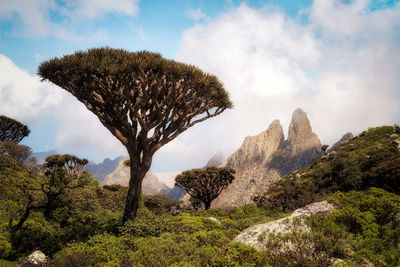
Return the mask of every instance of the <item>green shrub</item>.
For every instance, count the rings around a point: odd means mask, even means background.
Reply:
[[[311,227],[309,231],[305,231],[298,229],[296,223],[294,222],[292,227],[288,233],[280,234],[270,234],[265,240],[265,251],[269,263],[274,266],[331,266],[333,258],[343,258],[345,255],[345,241],[346,233],[332,222],[322,221],[317,217],[313,217],[307,222]]]
[[[144,195],[143,198],[143,202],[144,206],[151,210],[154,214],[158,215],[171,212],[172,208],[176,208],[180,209],[181,205],[181,201],[170,199],[165,195]]]
[[[266,193],[258,199],[257,204],[260,206],[280,208],[285,211],[291,211],[304,206],[313,202],[320,201],[335,192],[340,191],[347,192],[353,190],[365,190],[371,187],[378,187],[394,193],[400,194],[400,154],[391,136],[396,133],[395,127],[385,126],[368,130],[348,141],[309,165],[286,176],[270,187]]]
[[[48,266],[111,266],[133,266],[133,260],[132,252],[129,248],[129,242],[124,238],[106,234],[93,236],[86,242],[72,243],[62,250],[55,254],[49,262]]]
[[[5,259],[9,257],[12,251],[12,246],[9,239],[8,235],[3,233],[0,233],[0,258]]]

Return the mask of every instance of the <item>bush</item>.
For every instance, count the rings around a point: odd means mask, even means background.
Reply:
[[[170,199],[165,195],[144,195],[143,198],[143,202],[144,206],[151,210],[154,214],[158,215],[162,214],[169,213],[174,209],[181,209],[182,203],[182,201],[178,201],[176,200]]]
[[[126,239],[107,234],[93,236],[87,242],[71,243],[64,249],[55,254],[49,262],[48,266],[116,266],[133,266],[133,261],[132,252],[129,248],[129,243]]]
[[[274,266],[332,266],[332,258],[343,258],[345,255],[345,239],[346,235],[345,231],[341,230],[338,226],[331,222],[328,223],[317,216],[311,218],[307,223],[311,226],[309,231],[304,231],[297,228],[296,222],[294,222],[292,227],[288,233],[280,234],[270,234],[265,240],[265,249],[268,260],[269,263]]]
[[[259,206],[280,208],[284,211],[291,211],[304,206],[313,202],[320,201],[335,192],[340,191],[347,192],[353,190],[365,190],[371,187],[378,187],[394,193],[400,194],[400,154],[391,136],[396,133],[395,127],[384,126],[369,130],[343,144],[319,159],[309,165],[286,176],[270,187],[266,193],[258,199],[257,203]]]

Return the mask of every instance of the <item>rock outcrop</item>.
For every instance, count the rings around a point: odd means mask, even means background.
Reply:
[[[124,159],[124,157],[120,156],[112,160],[109,158],[104,159],[102,163],[97,164],[93,162],[89,162],[86,167],[86,168],[93,176],[96,179],[102,183],[105,179],[107,175],[113,172],[118,166],[120,161]]]
[[[167,192],[164,194],[166,194],[168,198],[177,200],[181,199],[186,195],[186,191],[185,190],[180,188],[180,187],[175,186]]]
[[[328,149],[328,152],[332,151],[334,149],[342,144],[347,141],[354,137],[352,133],[350,132],[347,133],[342,136],[342,137],[339,141],[332,145],[330,149]]]
[[[237,241],[251,246],[260,250],[264,250],[264,244],[265,240],[259,236],[268,237],[269,233],[278,234],[278,233],[283,234],[290,232],[294,228],[293,221],[296,221],[296,229],[302,231],[309,231],[309,227],[305,223],[305,219],[314,214],[326,214],[334,210],[336,208],[334,206],[326,201],[319,202],[313,203],[302,208],[295,210],[291,215],[281,219],[262,224],[256,225],[246,229],[239,234],[233,241]]]
[[[246,137],[241,147],[227,159],[226,166],[236,169],[235,179],[231,185],[221,193],[219,197],[213,201],[212,206],[232,205],[237,206],[253,203],[252,198],[257,195],[262,193],[273,183],[283,176],[305,166],[323,154],[321,150],[321,144],[316,134],[312,132],[312,128],[305,112],[300,109],[296,109],[293,114],[289,128],[287,140],[284,140],[283,130],[279,120],[272,121],[267,130],[256,136]]]
[[[119,184],[124,186],[128,186],[130,177],[130,171],[129,167],[125,166],[123,162],[127,159],[121,159],[116,169],[111,173],[107,175],[104,181],[104,184]],[[154,194],[163,193],[169,191],[169,187],[159,181],[158,177],[153,174],[149,171],[144,178],[142,186],[142,190],[143,194]]]
[[[216,153],[207,163],[204,167],[207,168],[205,167],[217,166],[217,167],[223,164],[224,162],[224,157],[222,153]]]
[[[26,258],[25,258],[19,266],[20,267],[38,267],[45,266],[46,259],[46,255],[42,252],[38,250],[36,250]]]

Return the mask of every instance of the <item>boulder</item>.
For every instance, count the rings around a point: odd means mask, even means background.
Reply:
[[[233,241],[237,241],[251,246],[257,249],[262,250],[264,249],[264,245],[265,239],[270,233],[276,234],[280,233],[282,234],[290,232],[293,228],[293,222],[296,221],[296,229],[302,231],[309,231],[309,227],[305,224],[305,219],[314,214],[325,214],[331,212],[336,208],[334,206],[326,201],[322,201],[320,202],[312,203],[302,208],[295,210],[291,215],[278,220],[273,221],[266,223],[253,226],[241,232]]]
[[[210,220],[218,224],[221,224],[221,222],[217,219],[213,217],[208,217]]]
[[[25,258],[19,266],[20,267],[35,267],[44,266],[46,259],[46,255],[42,252],[38,250],[36,250],[26,258]]]

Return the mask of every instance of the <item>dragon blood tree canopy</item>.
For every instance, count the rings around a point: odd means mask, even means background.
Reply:
[[[232,107],[229,95],[217,77],[203,72],[199,68],[163,58],[160,54],[143,51],[133,53],[124,50],[107,48],[99,48],[52,59],[41,64],[38,72],[42,80],[48,80],[71,93],[91,111],[96,114],[104,126],[125,145],[130,156],[131,176],[123,221],[135,218],[138,200],[141,192],[141,184],[146,172],[150,169],[153,154],[161,147],[195,124],[220,114],[226,109]]]
[[[59,58],[55,58],[41,64],[39,68],[39,76],[44,80],[48,80],[70,92],[90,110],[97,115],[103,124],[125,145],[135,147],[133,140],[142,144],[144,140],[148,139],[149,152],[153,153],[164,144],[172,140],[179,134],[196,123],[221,113],[227,108],[231,108],[232,104],[227,93],[222,84],[216,77],[203,72],[199,68],[163,58],[160,54],[143,51],[133,53],[124,50],[107,48],[100,48],[76,53]]]

